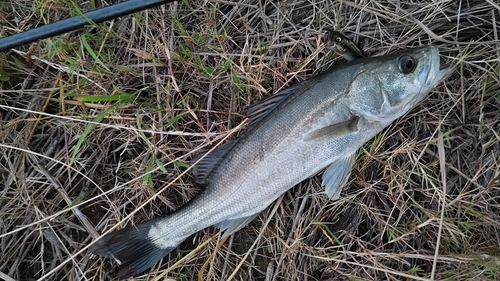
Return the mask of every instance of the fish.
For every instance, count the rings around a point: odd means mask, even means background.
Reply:
[[[210,226],[218,227],[225,237],[243,228],[274,201],[292,187],[324,170],[322,181],[326,196],[332,200],[339,199],[342,188],[346,185],[359,148],[395,120],[407,112],[449,74],[448,69],[440,69],[439,48],[431,45],[381,56],[360,58],[344,64],[335,66],[309,79],[305,80],[251,106],[247,111],[249,122],[246,130],[236,138],[216,148],[192,167],[193,181],[204,188],[195,198],[171,214],[157,218],[112,232],[94,241],[89,249],[91,253],[114,260],[118,265],[118,278],[125,278],[145,271],[170,252],[191,235]]]
[[[359,58],[367,57],[366,52],[358,45],[349,39],[343,34],[337,31],[334,31],[330,29],[325,29],[324,41],[326,48],[333,50],[336,53],[344,58],[345,60],[350,61]]]

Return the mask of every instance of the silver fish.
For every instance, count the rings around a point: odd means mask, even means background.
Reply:
[[[236,139],[217,148],[193,167],[193,175],[196,183],[206,186],[205,190],[183,207],[171,214],[113,232],[97,240],[89,250],[95,254],[114,259],[119,265],[118,277],[122,278],[143,272],[171,251],[192,234],[213,225],[221,229],[226,236],[242,228],[281,195],[295,185],[325,169],[322,181],[327,196],[333,200],[338,199],[342,188],[346,183],[354,162],[356,151],[366,142],[424,98],[427,93],[450,72],[440,69],[438,48],[433,45],[378,57],[360,58],[346,64],[333,67],[317,76],[297,84],[249,108],[250,123],[247,130]]]

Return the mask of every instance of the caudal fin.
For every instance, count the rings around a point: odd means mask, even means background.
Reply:
[[[148,235],[151,228],[154,224],[156,220],[152,220],[137,225],[128,227],[111,233],[103,237],[94,243],[88,250],[97,255],[113,259],[119,264],[119,270],[117,278],[126,278],[130,276],[139,274],[155,264],[159,260],[172,251],[176,247],[166,247],[162,248],[158,247]]]

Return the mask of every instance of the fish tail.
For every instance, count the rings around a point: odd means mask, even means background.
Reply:
[[[118,273],[117,278],[120,279],[139,274],[150,267],[177,247],[177,245],[170,245],[161,247],[154,243],[149,234],[150,230],[154,225],[157,220],[151,220],[134,226],[130,226],[120,230],[110,233],[93,243],[89,251],[97,255],[115,260],[118,264]]]

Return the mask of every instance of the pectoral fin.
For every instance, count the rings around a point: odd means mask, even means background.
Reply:
[[[322,180],[322,186],[325,186],[325,192],[328,197],[332,200],[337,200],[340,196],[340,192],[347,182],[353,165],[355,161],[355,153],[346,157],[339,159],[329,166],[323,175]]]
[[[351,119],[347,121],[330,125],[317,130],[312,132],[306,139],[312,140],[316,140],[329,139],[338,136],[344,135],[358,131],[358,124],[360,117],[356,116]]]
[[[258,214],[258,213],[247,217],[243,217],[234,219],[227,220],[222,222],[215,226],[217,227],[222,231],[224,231],[223,237],[225,237],[239,230],[245,226],[255,218]]]

